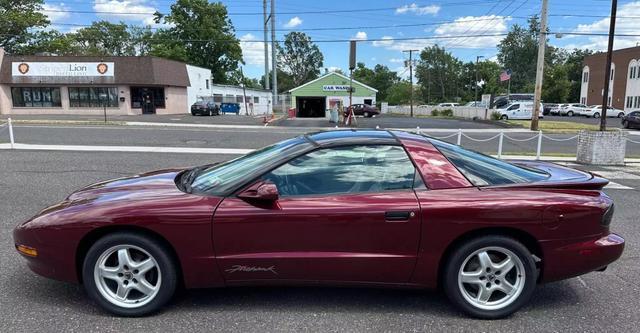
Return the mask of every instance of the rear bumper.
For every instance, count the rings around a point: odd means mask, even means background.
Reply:
[[[541,282],[550,282],[577,276],[605,268],[610,264],[618,259],[623,253],[625,242],[623,238],[616,234],[611,233],[604,236],[587,239],[573,240],[557,240],[541,242],[541,244],[544,254],[542,277]]]

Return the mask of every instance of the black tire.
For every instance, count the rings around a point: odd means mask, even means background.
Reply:
[[[624,117],[624,113],[623,112],[619,112],[621,113],[618,113],[617,118],[621,118]]]
[[[506,115],[502,115],[500,118],[500,120],[508,120],[508,116]]]
[[[572,117],[574,114],[574,112],[572,111],[568,111],[567,114],[567,116]]]
[[[595,114],[594,112],[593,118],[600,118],[600,115],[597,111]]]
[[[369,112],[364,112],[363,115],[365,118],[371,117],[370,116]]]
[[[628,129],[629,129],[629,124],[627,120],[624,120],[622,123],[623,128]]]
[[[85,257],[83,264],[82,272],[84,287],[89,296],[105,310],[119,316],[135,317],[147,315],[157,311],[171,299],[176,289],[178,282],[176,267],[177,267],[167,249],[161,244],[152,238],[142,234],[133,232],[118,232],[104,236],[94,243],[88,251]],[[104,252],[118,245],[133,245],[146,251],[156,260],[161,276],[161,281],[158,292],[150,301],[142,306],[134,308],[129,308],[118,306],[105,298],[98,289],[94,275],[94,268],[97,261]]]
[[[499,319],[510,315],[515,312],[528,302],[532,295],[536,286],[537,276],[537,272],[535,262],[531,254],[527,248],[519,242],[509,237],[494,235],[489,235],[473,239],[457,247],[449,257],[444,269],[442,278],[444,290],[450,300],[461,310],[474,317],[485,319]],[[498,247],[510,251],[520,259],[525,272],[524,285],[519,295],[509,304],[499,309],[489,310],[480,308],[472,304],[465,299],[459,286],[458,279],[461,267],[464,263],[466,259],[476,251],[489,247]]]

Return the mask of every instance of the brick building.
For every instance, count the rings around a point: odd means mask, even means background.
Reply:
[[[612,62],[608,104],[618,109],[622,109],[627,111],[640,109],[640,46],[630,48],[615,50],[612,57]],[[602,102],[606,61],[606,53],[602,52],[585,58],[582,76],[580,103],[588,105],[600,105]]]

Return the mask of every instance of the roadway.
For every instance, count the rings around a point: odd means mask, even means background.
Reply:
[[[152,146],[203,148],[230,148],[255,149],[290,137],[319,130],[312,128],[290,127],[269,127],[257,126],[250,128],[201,128],[138,126],[87,126],[65,125],[23,125],[19,124],[14,126],[15,142],[30,144],[81,145]],[[472,138],[462,137],[461,144],[465,147],[487,153],[496,154],[498,146],[498,138],[480,142],[471,140],[487,140],[496,135],[500,128],[476,128],[465,134]],[[528,132],[507,132],[503,144],[503,152],[509,154],[536,154],[537,138],[530,139],[537,134]],[[542,154],[576,155],[577,139],[567,140],[576,134],[548,134],[552,139],[568,141],[554,141],[544,137],[542,144]],[[426,128],[423,133],[437,137],[448,137],[445,140],[456,144],[457,138],[454,134],[457,129],[438,130]],[[640,144],[629,143],[627,145],[627,157],[640,157]],[[0,143],[8,143],[8,134],[0,132]],[[640,142],[640,137],[633,135],[632,139]],[[510,131],[514,129],[504,129]]]

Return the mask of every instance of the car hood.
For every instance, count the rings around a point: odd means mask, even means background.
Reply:
[[[93,184],[72,193],[65,201],[72,203],[89,200],[94,201],[138,200],[155,199],[169,196],[182,195],[185,193],[178,189],[175,183],[175,178],[183,169],[166,169],[145,173],[129,177],[114,179]]]

